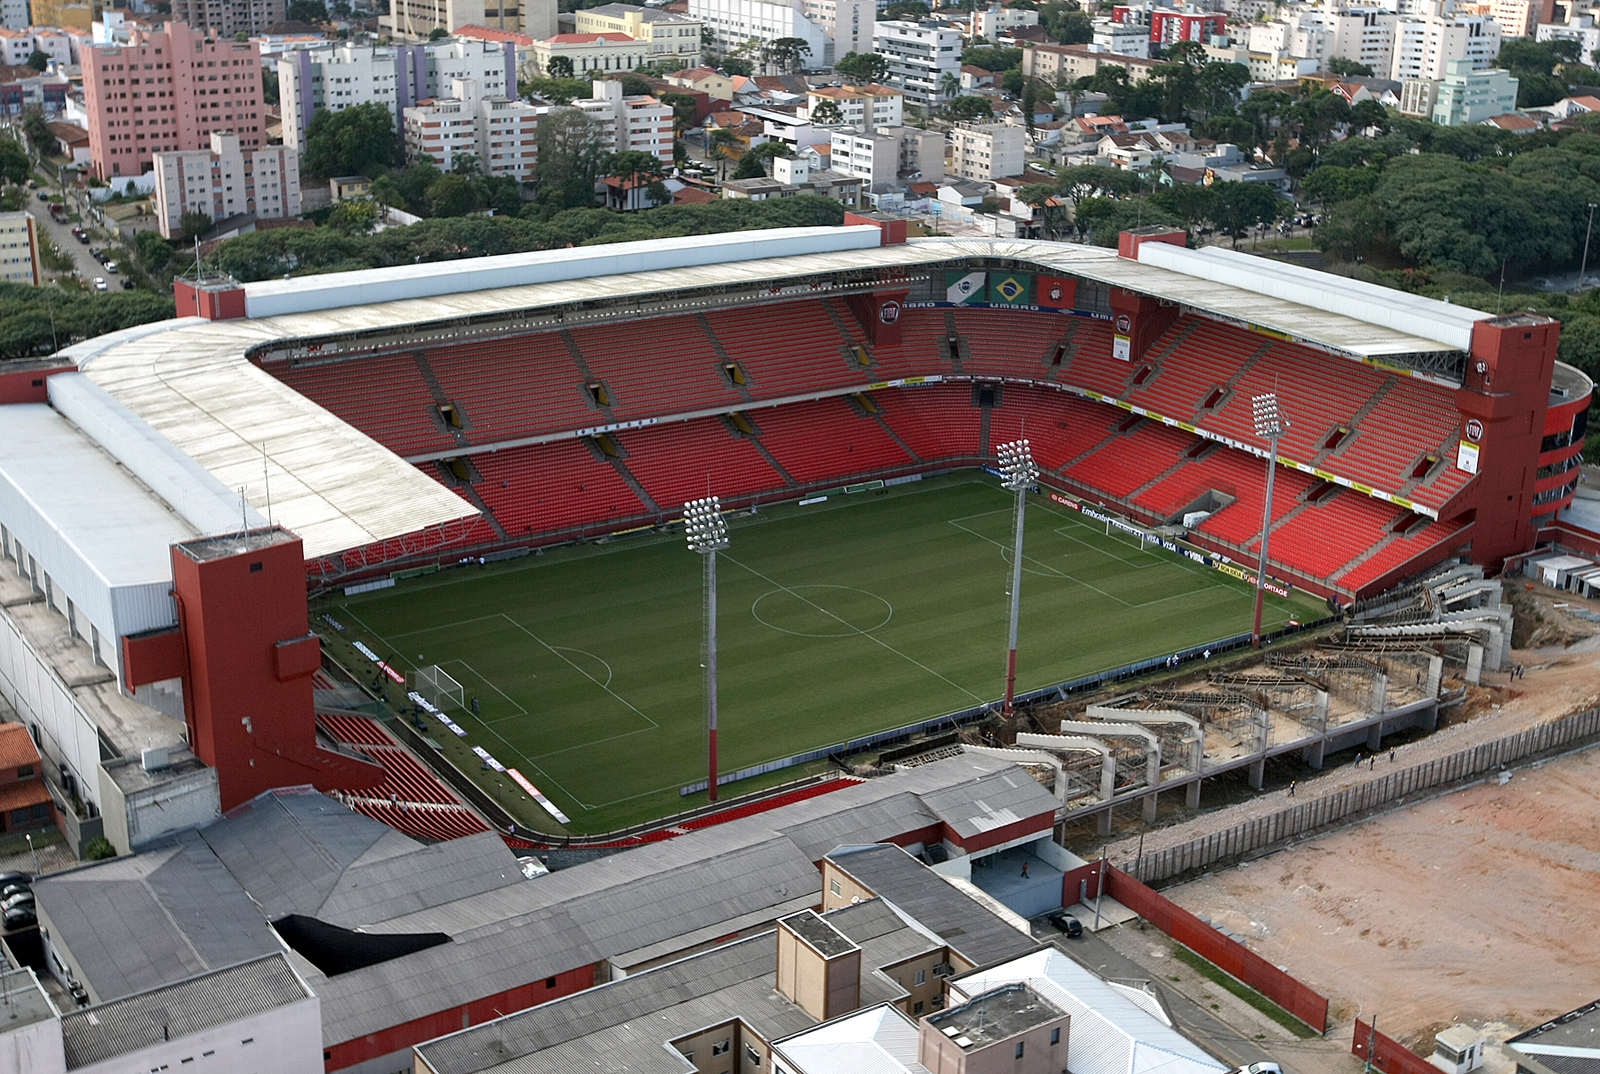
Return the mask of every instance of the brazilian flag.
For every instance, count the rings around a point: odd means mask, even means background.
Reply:
[[[1020,273],[994,274],[989,283],[989,305],[994,306],[1032,305],[1034,278],[1032,274]]]

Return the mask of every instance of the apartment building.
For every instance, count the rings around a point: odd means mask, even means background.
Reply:
[[[31,7],[31,20],[25,20],[20,28],[32,25],[89,31],[94,21],[101,17],[102,7],[100,0],[31,0],[31,6],[24,0],[25,6]]]
[[[336,112],[359,104],[380,103],[395,116],[397,136],[405,109],[421,101],[445,95],[453,79],[475,79],[485,96],[516,96],[516,43],[457,38],[412,45],[372,46],[343,45],[332,48],[305,50],[284,56],[277,63],[284,143],[298,149],[317,108]]]
[[[1571,40],[1579,45],[1578,59],[1580,63],[1592,66],[1600,56],[1600,29],[1593,15],[1576,15],[1564,23],[1542,23],[1537,27],[1535,36],[1538,41],[1561,40]]]
[[[22,30],[27,29],[31,21],[28,0],[0,0],[0,27],[15,30]]]
[[[1204,43],[1213,37],[1226,35],[1227,14],[1217,11],[1209,11],[1185,5],[1176,8],[1162,7],[1147,8],[1118,5],[1113,8],[1112,20],[1119,23],[1144,26],[1148,29],[1149,39],[1153,45],[1163,48],[1185,41]]]
[[[842,123],[869,130],[880,127],[899,127],[903,122],[904,93],[891,87],[868,84],[856,86],[811,88],[807,94],[807,114],[812,116],[823,101],[830,101],[840,110]]]
[[[248,213],[259,219],[293,218],[302,210],[297,151],[284,145],[245,148],[236,134],[219,132],[211,134],[209,150],[155,153],[155,172],[154,207],[161,236],[170,239],[182,237],[182,219],[185,213],[204,212],[213,222]]]
[[[923,106],[931,106],[951,95],[945,92],[947,74],[953,81],[959,81],[962,40],[960,31],[932,21],[886,20],[877,23],[874,39],[874,51],[888,59],[890,72],[888,81],[903,91],[909,100]]]
[[[14,30],[0,28],[0,63],[9,66],[25,66],[34,51],[34,35],[26,29]]]
[[[1433,122],[1445,126],[1474,125],[1515,111],[1519,81],[1504,70],[1496,69],[1475,70],[1469,59],[1451,60],[1436,90],[1431,115]]]
[[[231,37],[240,31],[252,36],[266,33],[272,26],[285,20],[286,0],[172,0],[171,16],[193,27],[208,30],[218,37]]]
[[[1093,22],[1093,44],[1103,51],[1115,54],[1144,58],[1148,58],[1150,45],[1148,30],[1140,24],[1119,23],[1107,18],[1095,18]]]
[[[1558,8],[1556,0],[1491,0],[1489,11],[1494,20],[1501,28],[1503,36],[1513,38],[1535,36],[1538,25],[1555,21]],[[1578,5],[1564,4],[1560,8],[1566,12],[1573,13]]]
[[[951,131],[949,140],[950,150],[948,175],[981,182],[1023,174],[1025,163],[1026,132],[1023,127],[1004,124],[963,124]]]
[[[623,33],[561,33],[546,40],[535,42],[531,49],[534,67],[544,75],[549,76],[551,61],[559,57],[570,61],[572,77],[583,78],[601,74],[634,70],[650,62],[650,44]]]
[[[36,285],[40,283],[37,225],[26,211],[0,212],[0,281]]]
[[[1039,80],[1045,85],[1061,87],[1083,77],[1093,76],[1104,66],[1120,66],[1126,69],[1129,83],[1136,83],[1148,79],[1157,62],[1141,57],[1115,54],[1091,45],[1038,45],[1024,50],[1022,69],[1025,77]]]
[[[696,19],[657,9],[618,3],[611,3],[574,12],[576,33],[621,33],[648,45],[651,65],[671,65],[669,69],[691,68],[700,65],[702,24]]]
[[[515,32],[525,32],[522,0],[391,0],[389,13],[378,17],[380,25],[388,29],[396,39],[411,42],[426,42],[435,29],[452,33],[463,26],[474,25]],[[534,8],[526,13],[527,21],[543,31],[547,24],[554,24],[555,0],[530,0]]]
[[[476,156],[483,171],[494,176],[506,175],[521,181],[532,181],[537,170],[537,138],[539,118],[549,110],[503,95],[488,95],[475,79],[451,79],[449,95],[404,109],[405,145],[407,160],[414,163],[426,155],[448,170],[459,155]]]
[[[172,22],[159,31],[134,31],[127,46],[94,46],[84,50],[83,79],[92,166],[98,178],[141,175],[151,169],[155,152],[205,149],[216,131],[237,133],[242,147],[255,148],[265,144],[265,118],[262,100],[262,72],[256,43],[214,38],[181,22]]]
[[[687,16],[699,20],[712,34],[712,49],[721,54],[731,53],[751,43],[764,44],[783,38],[796,38],[805,41],[810,51],[804,63],[808,69],[826,69],[850,52],[872,52],[877,7],[874,0],[800,0],[792,4],[786,0],[688,0]]]
[[[1491,18],[1480,15],[1445,15],[1432,13],[1419,16],[1403,16],[1396,22],[1393,56],[1389,76],[1396,81],[1439,80],[1446,75],[1450,61],[1460,59],[1470,60],[1473,69],[1482,69],[1492,66],[1500,50],[1502,35],[1499,25]],[[1438,4],[1431,4],[1433,11],[1437,12]]]
[[[969,33],[974,40],[995,41],[1002,35],[1018,28],[1039,25],[1038,12],[1034,10],[1004,7],[999,4],[991,4],[986,8],[973,11],[969,20]]]
[[[838,173],[861,178],[869,187],[878,183],[893,184],[902,176],[915,176],[922,181],[937,182],[944,177],[944,139],[937,133],[913,127],[897,127],[863,130],[854,126],[844,126],[830,131],[831,141],[828,168]]]
[[[35,27],[30,30],[33,40],[33,48],[46,54],[51,61],[63,67],[69,66],[78,61],[74,58],[73,39],[71,35],[51,27]]]
[[[601,125],[605,131],[605,143],[614,152],[634,151],[649,153],[665,164],[671,164],[674,158],[674,129],[672,109],[651,95],[624,95],[621,81],[597,80],[592,83],[593,98],[573,101],[573,106],[580,109]]]

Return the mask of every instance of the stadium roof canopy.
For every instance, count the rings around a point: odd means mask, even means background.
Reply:
[[[247,319],[216,321],[188,318],[141,326],[86,341],[64,351],[99,386],[263,512],[270,496],[273,519],[303,537],[307,558],[316,558],[473,516],[470,504],[361,432],[256,367],[245,356],[256,349],[285,350],[305,341],[405,331],[419,345],[461,338],[465,321],[496,321],[525,310],[659,297],[662,312],[716,305],[716,300],[686,301],[684,293],[860,270],[930,266],[979,258],[1002,259],[1137,291],[1356,356],[1413,355],[1467,350],[1473,322],[1487,314],[1215,248],[1197,252],[1145,242],[1138,262],[1097,247],[1020,240],[930,239],[880,247],[876,227],[856,226],[739,233],[512,255],[245,284]]]

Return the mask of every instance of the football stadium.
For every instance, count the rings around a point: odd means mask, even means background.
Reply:
[[[479,814],[557,837],[609,832],[706,802],[708,696],[720,704],[719,791],[733,796],[815,773],[859,750],[969,723],[1003,703],[1015,543],[1022,536],[1015,697],[1024,704],[1249,645],[1270,484],[1270,526],[1261,632],[1267,640],[1334,617],[1445,564],[1499,565],[1557,538],[1574,491],[1592,383],[1554,358],[1558,324],[1524,314],[1496,316],[1216,248],[1186,250],[1181,231],[1128,232],[1119,251],[1048,242],[917,239],[858,216],[843,225],[492,257],[241,285],[222,276],[178,281],[179,318],[84,342],[6,378],[8,409],[31,430],[3,459],[5,554],[38,600],[8,615],[7,700],[38,728],[43,751],[124,847],[167,824],[137,804],[182,778],[196,810],[227,809],[271,787],[310,783],[421,837],[483,830]],[[684,547],[684,505],[714,495],[727,537],[710,558]],[[80,645],[80,666],[64,675],[32,636],[52,628]],[[1015,496],[999,467],[1004,445],[1024,443],[1035,471]],[[1277,401],[1275,437],[1259,435],[1262,399]]]

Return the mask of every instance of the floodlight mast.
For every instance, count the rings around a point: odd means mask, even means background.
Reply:
[[[1282,418],[1277,393],[1271,392],[1253,397],[1252,407],[1255,432],[1258,437],[1268,440],[1269,446],[1264,514],[1262,527],[1260,556],[1257,574],[1252,635],[1252,648],[1260,648],[1265,579],[1267,569],[1278,439],[1290,424]]]
[[[1002,712],[1007,719],[1013,716],[1021,582],[1026,493],[1037,481],[1039,470],[1031,455],[1030,442],[1024,438],[997,446],[997,455],[1003,486],[1016,493],[1016,506],[1010,599],[1008,645],[1004,700]]]
[[[704,609],[706,692],[708,738],[708,794],[710,802],[718,799],[717,716],[717,632],[716,553],[728,546],[726,519],[722,516],[719,497],[711,496],[686,503],[683,509],[686,538],[689,549],[704,556]]]

